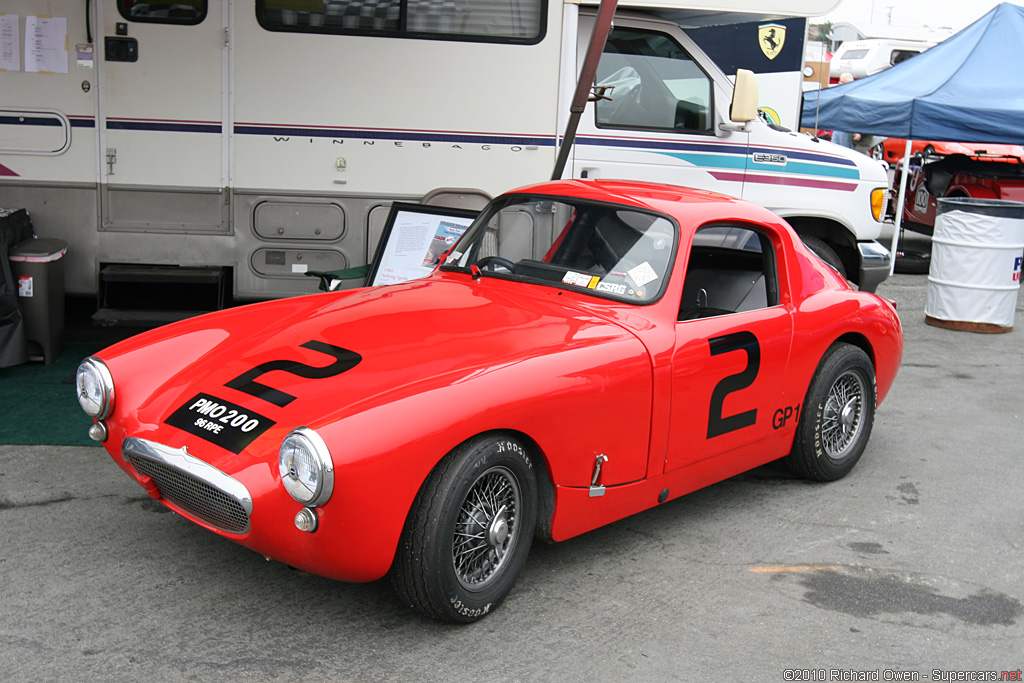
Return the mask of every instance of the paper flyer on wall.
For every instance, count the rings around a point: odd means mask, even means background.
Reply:
[[[20,71],[20,65],[19,15],[0,13],[0,71]]]
[[[67,21],[65,17],[41,16],[26,16],[25,43],[25,72],[68,73],[68,44]]]

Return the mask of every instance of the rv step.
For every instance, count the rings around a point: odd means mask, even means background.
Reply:
[[[98,311],[92,317],[95,324],[106,326],[118,325],[152,327],[224,308],[228,298],[228,288],[231,282],[230,269],[218,267],[189,267],[136,264],[107,264],[100,267]]]

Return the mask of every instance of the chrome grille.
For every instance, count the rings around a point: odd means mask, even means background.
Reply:
[[[208,464],[190,455],[183,449],[174,449],[146,440],[131,438],[124,440],[123,455],[139,475],[149,477],[153,482],[163,497],[189,513],[213,526],[228,532],[241,533],[248,531],[252,504],[247,491],[239,482]]]

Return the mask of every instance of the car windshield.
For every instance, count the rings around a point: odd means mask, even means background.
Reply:
[[[615,205],[586,202],[575,199],[512,195],[490,205],[456,245],[442,266],[442,270],[479,268],[481,274],[585,291],[590,294],[636,303],[649,303],[659,298],[665,286],[675,253],[676,231],[674,223],[665,216]]]

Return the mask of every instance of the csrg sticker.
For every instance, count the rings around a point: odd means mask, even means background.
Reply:
[[[166,424],[176,427],[204,439],[229,451],[238,454],[254,440],[276,423],[259,414],[227,401],[201,392],[181,406],[165,420]]]

